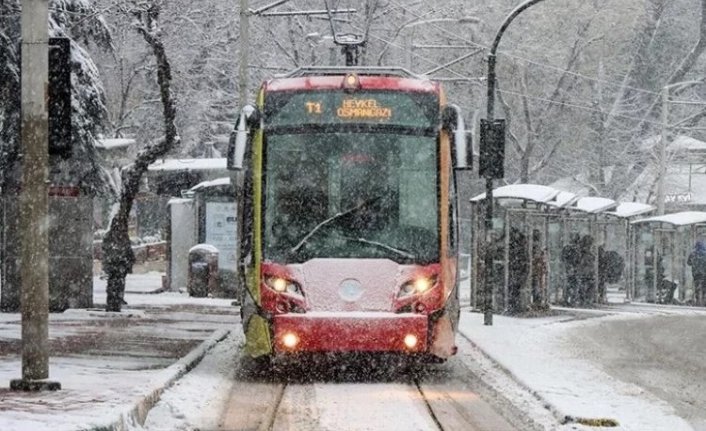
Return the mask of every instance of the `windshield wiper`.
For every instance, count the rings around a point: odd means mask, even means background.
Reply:
[[[366,200],[357,205],[342,212],[339,212],[319,223],[309,232],[293,247],[289,251],[290,255],[295,253],[317,232],[322,228],[332,222],[361,209],[365,206],[370,204],[378,200],[384,196],[380,195]]]
[[[373,245],[394,252],[399,255],[411,259],[415,259],[416,257],[415,255],[407,251],[396,248],[386,244],[380,242],[374,241],[359,237],[352,237],[344,236],[345,239],[362,243]]]

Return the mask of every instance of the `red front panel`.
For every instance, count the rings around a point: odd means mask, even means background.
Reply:
[[[371,312],[356,312],[349,315],[333,313],[315,313],[278,315],[274,317],[275,350],[280,353],[305,352],[336,352],[357,351],[380,352],[423,352],[427,350],[427,340],[428,318],[424,315]],[[294,334],[298,339],[298,343],[293,349],[284,345],[283,337],[288,334]],[[417,344],[412,349],[406,346],[404,340],[409,333],[417,337]]]

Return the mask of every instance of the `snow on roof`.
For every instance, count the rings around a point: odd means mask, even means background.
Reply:
[[[202,158],[200,159],[167,159],[156,162],[149,166],[149,171],[164,171],[187,170],[216,170],[220,169],[225,170],[227,169],[226,162],[226,158]]]
[[[655,222],[668,223],[677,226],[684,226],[702,223],[706,223],[706,212],[694,211],[684,211],[686,212],[681,212],[646,218],[637,220],[632,222],[634,224],[638,224]]]
[[[219,252],[218,248],[213,245],[209,244],[202,243],[200,244],[195,245],[189,249],[189,253],[191,253],[197,251],[206,251],[212,253],[219,253]]]
[[[608,211],[608,214],[614,215],[619,217],[626,218],[632,217],[645,214],[651,212],[656,208],[654,206],[647,204],[635,202],[621,202],[614,211]]]
[[[675,138],[668,146],[669,151],[706,151],[706,142],[704,142],[688,136],[680,135]],[[643,140],[639,148],[642,151],[649,151],[654,149],[661,141],[661,135],[657,135]]]
[[[669,146],[669,150],[674,151],[682,150],[695,151],[706,151],[706,142],[701,141],[687,136],[682,135],[674,139]]]
[[[136,143],[136,139],[123,138],[117,138],[113,139],[100,139],[96,141],[96,148],[108,149],[125,148],[133,145]]]
[[[200,183],[191,188],[190,191],[196,191],[212,187],[227,186],[231,184],[230,177],[224,177],[213,180],[205,181]]]
[[[547,203],[554,207],[562,208],[566,206],[571,205],[577,201],[580,198],[574,193],[563,191],[559,191],[555,198]]]
[[[171,198],[167,203],[167,205],[180,204],[186,203],[193,202],[193,199],[187,198]]]
[[[609,210],[617,206],[617,202],[613,200],[608,198],[596,197],[583,197],[578,199],[575,204],[572,208],[582,211],[590,213],[597,213]]]
[[[532,184],[512,184],[494,189],[493,194],[494,199],[508,198],[509,199],[520,199],[532,201],[540,203],[545,203],[550,201],[556,197],[560,192],[559,190],[547,186]],[[472,202],[477,202],[485,199],[485,193],[483,193],[471,199]]]

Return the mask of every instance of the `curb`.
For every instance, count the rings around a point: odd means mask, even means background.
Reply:
[[[149,412],[159,401],[162,393],[188,372],[198,365],[205,355],[220,342],[224,340],[232,331],[221,329],[215,331],[211,336],[175,363],[164,369],[158,381],[151,390],[133,405],[122,408],[118,418],[105,425],[95,425],[86,430],[90,431],[127,431],[139,429],[146,419]]]
[[[457,333],[461,336],[485,358],[513,381],[543,404],[548,411],[558,420],[561,425],[576,421],[576,418],[566,414],[561,411],[553,404],[547,400],[506,367],[498,360],[483,349],[461,330]]]

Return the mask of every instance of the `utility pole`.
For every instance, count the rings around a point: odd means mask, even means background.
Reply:
[[[661,116],[661,125],[659,164],[659,169],[658,173],[656,197],[659,215],[663,215],[665,210],[665,198],[666,193],[665,188],[667,157],[667,149],[669,130],[669,103],[684,104],[690,102],[670,101],[669,97],[672,89],[676,92],[692,86],[704,84],[706,78],[702,78],[697,80],[683,81],[670,84],[663,86],[661,92],[661,101],[662,105]]]
[[[663,215],[665,211],[665,192],[666,162],[668,129],[668,120],[669,86],[663,86],[661,93],[662,99],[661,122],[662,123],[659,153],[659,168],[657,186],[657,203],[658,215]]]
[[[495,87],[496,83],[496,52],[502,36],[512,21],[523,11],[542,0],[528,0],[518,6],[505,18],[496,35],[488,55],[487,102],[487,119],[481,123],[481,144],[479,173],[486,179],[486,190],[485,197],[486,207],[484,225],[486,246],[485,247],[483,285],[484,283],[484,325],[488,326],[492,325],[493,317],[493,295],[492,280],[494,272],[492,250],[493,186],[493,179],[500,178],[504,175],[503,161],[504,163],[505,127],[504,122],[496,122],[494,115]]]
[[[239,76],[239,109],[241,109],[247,104],[248,78],[249,46],[250,42],[249,37],[249,16],[250,14],[248,0],[240,0],[240,53]]]
[[[49,382],[48,327],[48,255],[48,105],[48,0],[22,0],[21,20],[22,50],[21,62],[21,104],[22,182],[20,194],[21,282],[22,342],[22,378],[10,381],[11,390],[60,390],[59,382]]]

